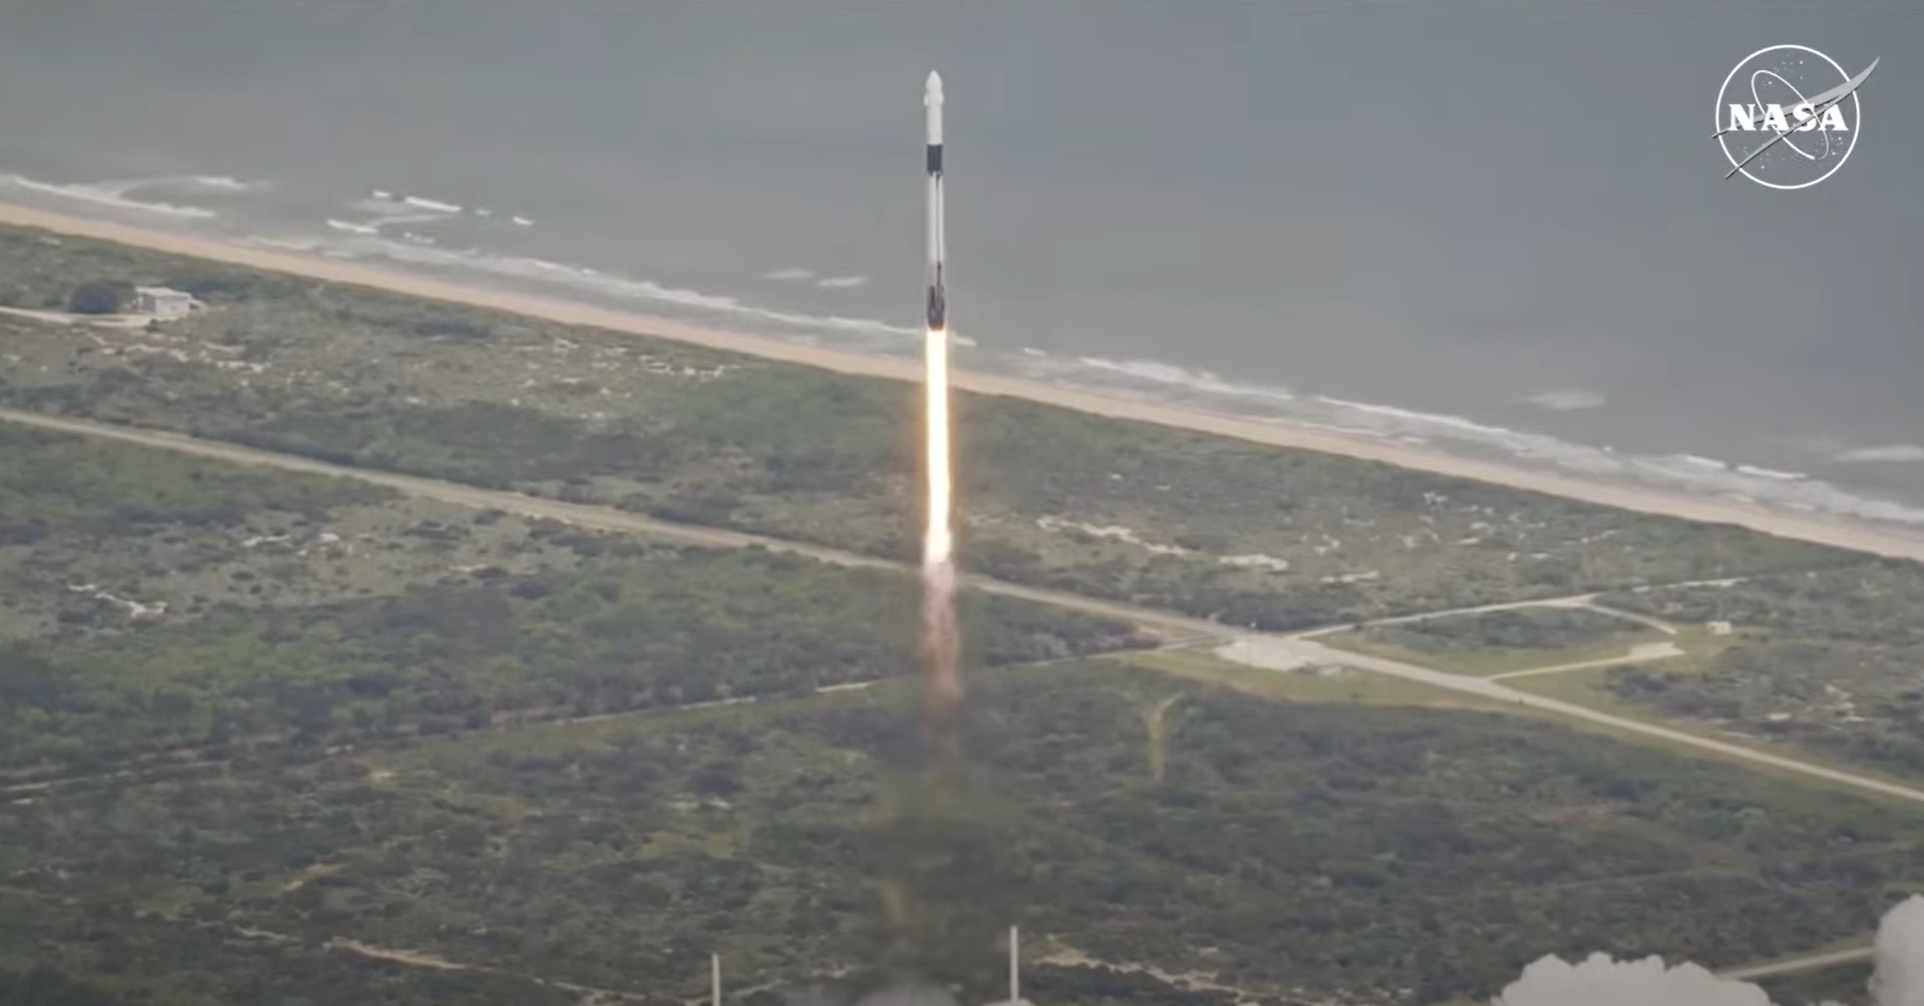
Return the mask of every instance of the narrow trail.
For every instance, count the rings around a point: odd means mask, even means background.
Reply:
[[[1836,769],[1631,718],[1606,713],[1588,707],[1515,689],[1490,679],[1460,675],[1375,656],[1332,648],[1309,639],[1245,634],[1217,652],[1225,658],[1252,666],[1290,673],[1303,666],[1339,666],[1350,667],[1505,704],[1535,710],[1668,742],[1672,745],[1785,772],[1875,796],[1924,805],[1924,790],[1845,770]]]
[[[1686,651],[1672,643],[1662,642],[1637,644],[1624,653],[1609,657],[1534,668],[1530,668],[1484,676],[1487,680],[1496,681],[1563,673],[1573,671],[1615,666],[1635,662],[1668,659],[1686,655]]]
[[[1294,667],[1307,663],[1342,665],[1663,740],[1671,744],[1798,775],[1878,796],[1924,805],[1923,790],[1608,713],[1514,689],[1486,679],[1465,677],[1388,659],[1333,649],[1313,641],[1312,637],[1350,627],[1327,627],[1289,634],[1255,632],[1194,617],[975,576],[963,576],[960,582],[974,589],[1129,622],[1164,633],[1166,639],[1241,641],[1257,666]],[[918,572],[915,565],[753,534],[672,523],[606,507],[567,503],[523,494],[347,466],[166,432],[0,408],[0,420],[237,463],[346,478],[389,487],[411,496],[562,521],[576,525],[718,548],[760,547],[847,566]],[[1592,602],[1595,593],[1392,617],[1365,624],[1386,624],[1432,617],[1544,605],[1579,606]],[[1734,582],[1724,578],[1658,586],[1716,585]]]
[[[1875,947],[1865,946],[1848,949],[1811,954],[1789,959],[1740,967],[1719,972],[1719,976],[1731,980],[1748,981],[1827,968],[1834,966],[1872,960],[1875,955]]]
[[[1656,739],[1669,744],[1883,798],[1924,805],[1923,790],[1520,691],[1490,679],[1467,677],[1388,659],[1334,649],[1313,641],[1314,637],[1352,629],[1353,623],[1285,634],[1254,632],[1198,618],[965,574],[960,583],[974,589],[1129,622],[1161,632],[1171,647],[1232,642],[1218,653],[1251,666],[1287,672],[1307,664],[1340,665]],[[734,531],[672,523],[606,507],[584,505],[418,477],[346,466],[172,433],[0,408],[0,421],[150,447],[239,464],[353,479],[394,489],[409,496],[560,521],[582,527],[629,533],[705,547],[763,549],[805,556],[839,565],[915,572],[914,566],[841,550]],[[1587,607],[1663,628],[1656,620],[1595,605],[1596,592],[1395,616],[1360,623],[1378,625],[1533,607]],[[1725,971],[1727,977],[1764,977],[1867,959],[1872,951],[1862,947]],[[544,981],[591,996],[628,1000],[642,998],[633,994]],[[334,944],[340,949],[407,963],[398,953],[358,944]],[[1652,585],[1635,589],[1729,585],[1740,580],[1727,578]],[[629,714],[598,714],[588,720]]]

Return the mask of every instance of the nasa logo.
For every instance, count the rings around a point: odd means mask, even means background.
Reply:
[[[1801,45],[1780,45],[1764,48],[1740,61],[1729,73],[1718,95],[1715,138],[1732,167],[1726,178],[1740,174],[1768,188],[1791,190],[1812,187],[1840,169],[1854,149],[1861,129],[1861,107],[1857,91],[1877,65],[1876,60],[1854,78],[1825,54]]]

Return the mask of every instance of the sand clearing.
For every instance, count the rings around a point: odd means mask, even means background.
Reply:
[[[1789,514],[1731,500],[1699,497],[1624,484],[1599,482],[1496,463],[1453,457],[1357,437],[1181,407],[1137,401],[1016,378],[957,371],[952,384],[972,392],[1018,397],[1106,416],[1131,419],[1285,447],[1317,451],[1581,500],[1601,505],[1704,522],[1731,524],[1774,535],[1886,556],[1924,560],[1924,540],[1836,521]],[[35,227],[227,263],[507,311],[562,322],[658,337],[839,372],[920,382],[923,361],[912,358],[893,359],[825,349],[555,299],[409,275],[372,266],[252,248],[0,203],[0,223]]]

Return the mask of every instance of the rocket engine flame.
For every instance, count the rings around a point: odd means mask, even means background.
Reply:
[[[940,76],[932,71],[925,85],[927,156],[927,327],[925,341],[925,453],[927,508],[923,555],[923,657],[926,662],[925,715],[932,759],[939,771],[953,779],[961,775],[959,647],[955,614],[956,577],[953,558],[951,461],[947,316],[946,312],[942,110],[944,99]]]
[[[925,346],[925,399],[927,506],[922,573],[924,592],[923,627],[923,655],[926,662],[925,713],[935,767],[954,777],[961,772],[959,649],[955,612],[956,575],[953,559],[951,458],[949,430],[947,336],[945,330],[929,329]]]

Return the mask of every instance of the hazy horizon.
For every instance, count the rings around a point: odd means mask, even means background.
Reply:
[[[528,217],[528,228],[429,221],[418,229],[441,246],[541,258],[783,312],[914,325],[920,300],[919,85],[937,67],[948,87],[952,305],[956,326],[995,350],[1172,364],[1246,384],[1470,419],[1643,454],[1693,454],[1813,474],[1876,494],[1924,501],[1924,451],[1851,454],[1924,442],[1922,291],[1906,274],[1924,255],[1924,200],[1914,181],[1924,130],[1904,106],[1924,78],[1924,14],[1877,5],[1795,4],[1682,12],[1653,5],[1451,4],[1447,9],[1323,4],[544,5],[522,0],[396,5],[275,0],[245,8],[181,0],[153,10],[81,0],[0,11],[0,171],[64,185],[197,172],[273,182],[274,202],[237,208],[265,233],[316,230],[375,187]],[[1852,67],[1883,59],[1865,92],[1863,142],[1843,171],[1814,189],[1788,194],[1729,179],[1707,125],[1721,78],[1747,52],[1779,41],[1813,45]],[[1399,435],[1451,437],[1411,421]]]

